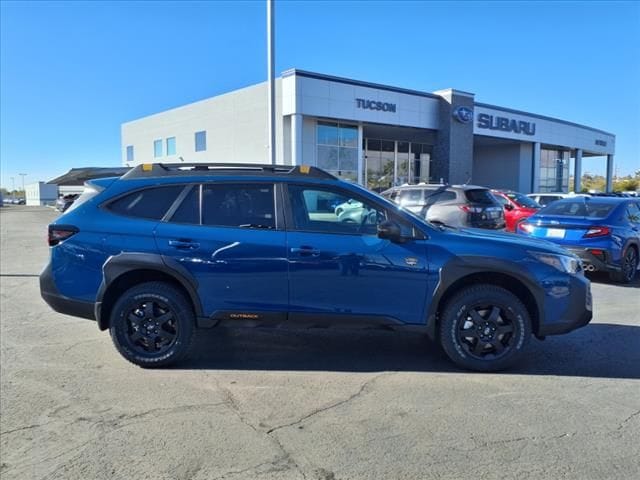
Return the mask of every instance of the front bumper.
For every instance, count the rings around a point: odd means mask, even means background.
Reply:
[[[562,312],[558,312],[560,305],[550,298],[549,289],[545,288],[547,292],[547,300],[545,303],[545,310],[541,315],[541,319],[538,330],[537,336],[542,337],[549,335],[556,335],[570,332],[586,325],[591,321],[593,314],[592,298],[590,281],[582,275],[570,277],[567,287],[568,294],[563,299],[563,307]]]
[[[49,263],[40,275],[40,288],[41,296],[46,303],[55,311],[64,314],[92,320],[95,320],[94,307],[93,303],[76,300],[60,294],[53,279],[51,263]]]

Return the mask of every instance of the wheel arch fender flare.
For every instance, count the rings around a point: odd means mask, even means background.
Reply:
[[[524,287],[530,294],[530,302],[524,302],[530,310],[535,310],[531,316],[533,332],[537,332],[539,325],[543,320],[544,304],[544,291],[541,285],[531,279],[516,262],[494,258],[474,256],[459,256],[452,259],[440,268],[439,279],[434,291],[426,316],[427,335],[432,339],[437,339],[437,315],[451,295],[460,289],[478,282],[503,286],[500,282],[506,280],[513,280],[513,284],[506,288],[511,291],[515,284],[517,289]]]
[[[95,317],[101,331],[109,327],[109,315],[103,315],[103,303],[110,288],[119,278],[126,274],[137,271],[146,270],[156,271],[169,277],[180,285],[187,292],[190,301],[194,308],[194,312],[197,317],[202,316],[202,307],[198,293],[198,283],[187,269],[171,258],[159,254],[124,252],[108,258],[102,268],[102,280],[96,296],[95,309]]]

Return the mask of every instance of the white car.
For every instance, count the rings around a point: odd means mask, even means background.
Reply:
[[[349,199],[349,200],[343,203],[336,206],[335,209],[335,215],[339,217],[343,213],[350,210],[359,209],[363,209],[363,204],[360,202],[353,199]]]
[[[564,192],[552,192],[550,193],[535,193],[527,194],[527,197],[531,198],[538,203],[543,207],[555,201],[560,199],[573,197],[580,196],[590,196],[587,194],[563,193]]]

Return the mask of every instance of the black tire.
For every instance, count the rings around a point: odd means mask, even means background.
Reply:
[[[145,368],[161,368],[177,363],[185,357],[192,342],[195,331],[195,317],[191,305],[180,291],[169,284],[162,282],[149,282],[135,286],[123,293],[113,306],[110,321],[110,333],[114,344],[122,356],[130,362]]]
[[[452,361],[463,368],[477,371],[488,372],[506,369],[518,361],[530,338],[532,333],[529,313],[519,298],[504,288],[488,284],[483,284],[462,289],[447,302],[440,318],[440,341],[443,348]]]
[[[637,271],[639,258],[637,249],[633,246],[629,246],[624,253],[621,263],[621,270],[618,272],[610,272],[610,279],[619,283],[631,283],[635,278]]]

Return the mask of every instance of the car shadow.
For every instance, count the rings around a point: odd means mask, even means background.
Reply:
[[[611,280],[608,274],[603,272],[593,272],[591,273],[587,273],[586,275],[589,280],[595,283],[610,285],[619,287],[632,288],[640,288],[640,272],[637,272],[634,280],[628,284],[620,283]]]
[[[200,331],[190,357],[178,368],[187,369],[292,371],[326,371],[369,372],[392,371],[466,373],[450,362],[439,345],[429,340],[423,335],[404,332],[319,330],[246,329],[215,328]],[[524,359],[516,366],[502,374],[569,376],[640,379],[640,326],[612,324],[592,324],[566,335],[550,337],[543,341],[532,339]]]

